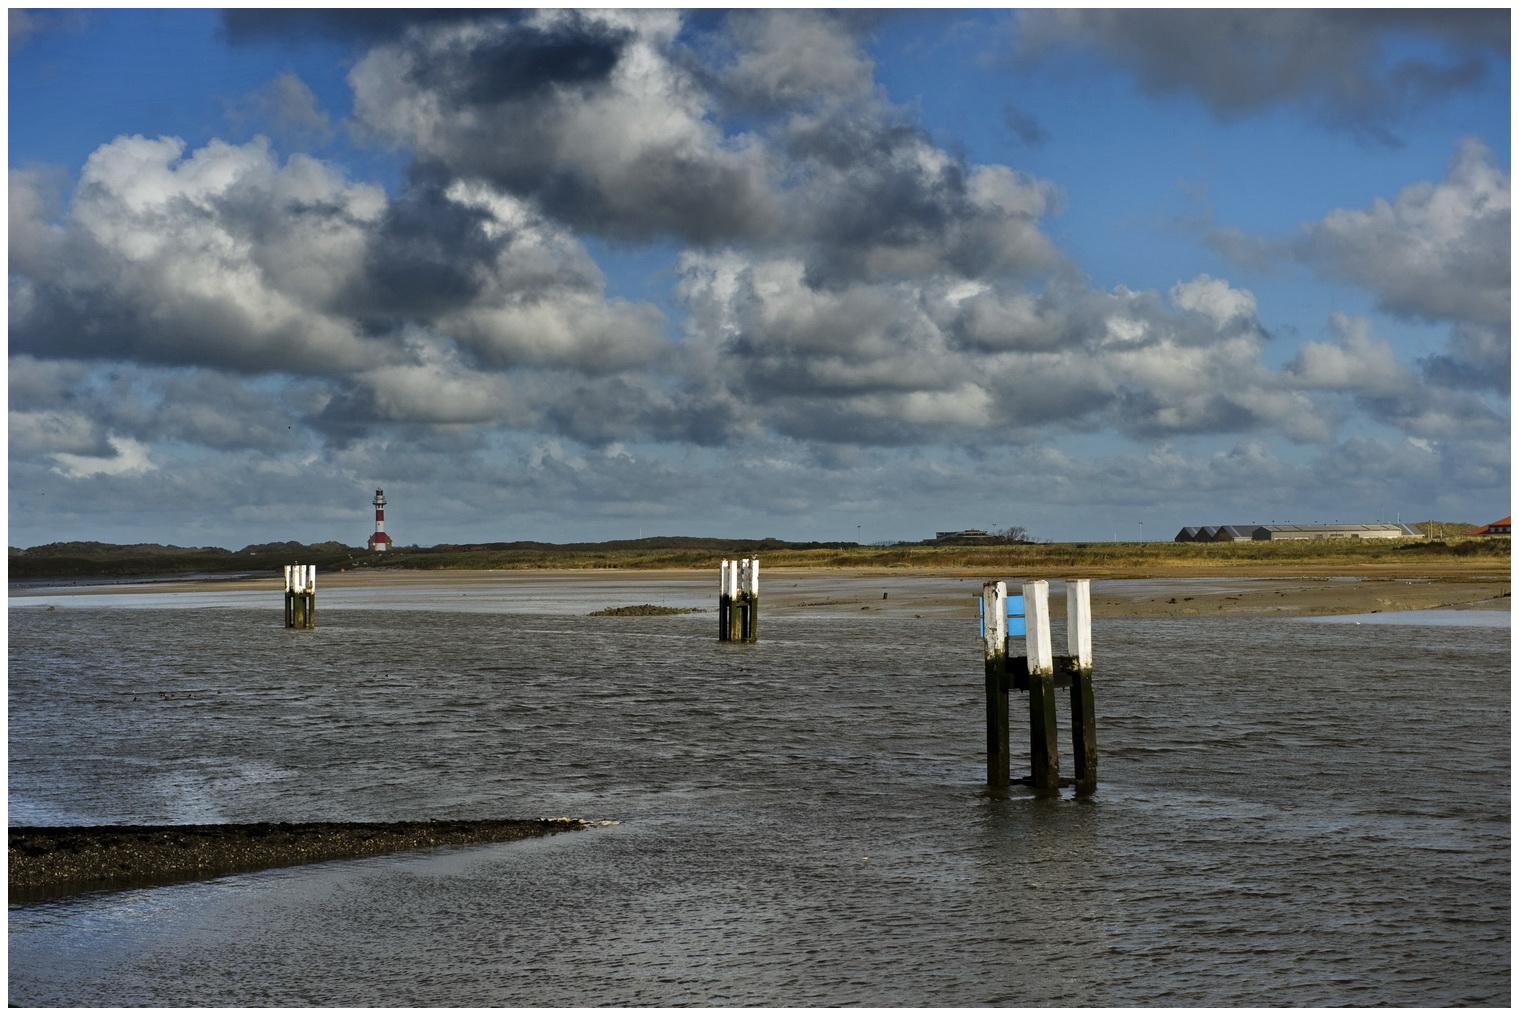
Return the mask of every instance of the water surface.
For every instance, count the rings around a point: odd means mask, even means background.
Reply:
[[[772,618],[756,645],[717,643],[713,615],[612,619],[488,609],[470,593],[404,609],[392,603],[324,610],[314,631],[284,630],[276,605],[110,607],[59,601],[58,609],[10,611],[10,820],[12,825],[573,816],[623,824],[536,841],[316,865],[10,907],[10,1002],[23,1005],[494,1005],[1506,1005],[1509,995],[1509,702],[1507,629],[1432,625],[1342,625],[1242,619],[1099,619],[1095,627],[1100,788],[1090,799],[985,790],[981,661],[973,619]]]

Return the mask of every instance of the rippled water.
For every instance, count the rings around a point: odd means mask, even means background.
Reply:
[[[1090,800],[985,791],[981,664],[973,620],[767,617],[759,644],[718,644],[712,615],[616,618],[445,609],[441,597],[426,610],[326,609],[314,631],[283,630],[275,609],[72,605],[10,610],[10,821],[12,825],[560,816],[621,819],[621,825],[534,841],[316,865],[10,907],[10,1002],[25,1005],[1505,1005],[1509,999],[1509,631],[1501,628],[1243,620],[1098,620],[1095,633],[1100,789]]]

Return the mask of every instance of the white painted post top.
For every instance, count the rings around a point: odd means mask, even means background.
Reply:
[[[1047,580],[1034,580],[1023,584],[1024,603],[1027,631],[1026,638],[1028,662],[1031,672],[1053,672],[1053,657],[1048,598],[1049,586]]]
[[[988,659],[1005,655],[1007,642],[1007,611],[1006,606],[1007,594],[1006,583],[1001,580],[983,583],[983,601],[985,654]]]
[[[759,581],[759,571],[760,563],[759,559],[755,558],[750,563],[748,592],[753,596],[757,597]]]
[[[1068,653],[1075,658],[1076,664],[1080,669],[1090,669],[1092,665],[1092,649],[1090,587],[1090,579],[1067,579],[1067,619]]]

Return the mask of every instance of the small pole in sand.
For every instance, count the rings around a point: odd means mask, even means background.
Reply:
[[[740,561],[722,561],[720,572],[719,621],[719,639],[723,641],[758,641],[758,585],[759,559],[745,559]]]
[[[315,628],[315,565],[285,565],[285,628]]]

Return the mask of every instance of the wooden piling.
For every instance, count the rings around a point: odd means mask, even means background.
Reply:
[[[731,619],[733,607],[733,589],[730,583],[731,571],[733,563],[725,559],[721,562],[720,573],[720,590],[718,610],[719,628],[718,640],[725,641],[731,640],[732,633],[731,624]]]
[[[758,633],[758,590],[759,560],[755,558],[741,561],[740,578],[740,596],[743,607],[741,637],[743,641],[757,641]]]
[[[1060,784],[1056,712],[1054,692],[1054,660],[1051,641],[1047,580],[1035,580],[1022,585],[1027,623],[1027,655],[1030,731],[1031,783],[1037,790],[1057,790]]]
[[[984,645],[987,712],[987,783],[994,787],[1011,783],[1007,691],[1015,689],[1029,692],[1029,714],[1031,775],[1016,781],[1047,791],[1073,785],[1079,795],[1096,791],[1097,754],[1092,676],[1090,580],[1067,580],[1067,655],[1053,654],[1047,581],[1039,580],[1023,583],[1022,596],[1007,596],[1005,582],[983,583],[981,633]],[[1055,688],[1071,688],[1072,737],[1075,760],[1075,779],[1060,777]],[[1009,649],[1011,636],[1025,636],[1027,655],[1011,656]]]
[[[740,561],[734,560],[729,562],[728,581],[728,596],[730,605],[728,630],[726,638],[730,641],[742,641],[743,619],[743,607],[740,597]]]
[[[759,625],[758,590],[759,559],[745,559],[741,561],[722,561],[720,571],[719,622],[719,639],[723,641],[757,641]]]
[[[1071,680],[1070,699],[1076,794],[1089,794],[1095,792],[1097,779],[1097,750],[1092,682],[1092,661],[1090,579],[1067,580],[1067,630]]]
[[[315,565],[285,565],[285,627],[290,628],[315,628]]]
[[[987,748],[987,784],[994,787],[1010,786],[1010,743],[1007,670],[1007,597],[1005,581],[984,583],[982,599],[982,629],[985,657],[986,724]]]

